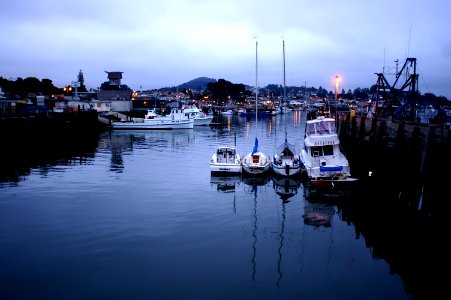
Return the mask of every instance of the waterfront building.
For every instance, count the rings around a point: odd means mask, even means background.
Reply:
[[[111,105],[111,110],[119,112],[122,111],[131,111],[133,107],[132,104],[132,95],[133,91],[128,86],[121,83],[122,75],[123,72],[116,71],[112,72],[105,71],[108,75],[108,81],[104,82],[101,86],[97,93],[97,99],[103,101],[108,101]]]

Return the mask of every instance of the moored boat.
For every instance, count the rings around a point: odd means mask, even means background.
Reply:
[[[263,175],[268,174],[271,170],[271,162],[269,157],[264,153],[258,150],[258,140],[256,137],[253,150],[245,156],[242,160],[243,173],[250,175]]]
[[[186,106],[183,108],[185,113],[188,117],[189,118],[194,120],[194,126],[209,126],[213,119],[213,115],[208,115],[206,114],[195,105],[193,104],[191,105]]]
[[[322,116],[319,116],[315,119],[307,120],[305,130],[304,147],[301,152],[300,157],[303,164],[304,171],[309,181],[310,186],[319,188],[326,187],[338,187],[356,181],[351,175],[349,163],[345,155],[340,146],[340,141],[336,130],[335,119]]]
[[[130,130],[162,130],[185,129],[193,129],[194,125],[194,120],[188,118],[185,114],[183,109],[176,108],[171,110],[170,114],[165,116],[157,114],[154,109],[148,110],[144,118],[136,118],[130,121],[115,121],[111,122],[111,129]]]
[[[213,154],[211,159],[210,166],[211,174],[213,175],[226,174],[233,175],[242,174],[241,157],[236,151],[236,148],[233,146],[224,145],[223,147],[222,145],[217,147],[217,148]]]
[[[274,173],[278,175],[285,176],[294,176],[300,174],[302,162],[301,164],[300,158],[296,151],[295,146],[288,143],[287,131],[286,122],[286,117],[284,118],[285,128],[285,139],[283,143],[279,147],[276,154],[274,154],[272,164],[272,168]],[[285,44],[283,41],[283,58],[284,64],[283,73],[284,77],[283,86],[283,91],[284,93],[282,106],[280,107],[286,108],[286,95],[285,72]]]
[[[274,173],[280,176],[285,176],[287,177],[296,176],[300,174],[302,170],[302,163],[299,155],[296,153],[294,145],[289,144],[285,138],[285,142],[281,145],[277,151],[277,153],[273,156],[272,167]]]
[[[255,95],[256,93],[255,100],[255,134],[256,134],[254,146],[251,152],[244,156],[242,160],[243,175],[261,176],[269,174],[271,170],[271,162],[269,156],[262,152],[258,150],[258,141],[257,134],[258,126],[257,128],[258,110],[258,85],[257,74],[258,76],[257,67],[257,52],[258,42],[256,42],[256,82],[255,89],[256,87]]]

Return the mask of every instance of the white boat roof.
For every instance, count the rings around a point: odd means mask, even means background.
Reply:
[[[328,122],[335,122],[335,119],[333,118],[326,117],[322,116],[318,116],[317,118],[309,120],[307,120],[307,123],[315,123],[327,121]]]

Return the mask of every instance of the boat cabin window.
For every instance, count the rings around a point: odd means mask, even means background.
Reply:
[[[321,147],[312,147],[311,151],[311,155],[312,157],[316,157],[320,156],[320,150],[322,149],[318,149]]]
[[[306,125],[306,133],[307,135],[316,134],[331,134],[336,133],[335,128],[335,121],[333,120],[326,120],[328,121],[324,121],[312,123]]]
[[[224,157],[228,155],[231,156],[235,155],[235,150],[230,150],[232,149],[226,150],[222,149],[218,149],[217,152],[218,155],[224,155]]]
[[[311,150],[311,155],[312,157],[327,156],[333,155],[333,146],[331,145],[325,145],[327,146],[322,146],[312,147]]]
[[[315,126],[312,122],[311,124],[307,124],[306,132],[308,135],[315,134]]]
[[[317,132],[320,134],[328,134],[333,133],[334,126],[330,126],[332,122],[330,121],[322,121],[316,124],[316,126]]]
[[[324,155],[332,155],[334,154],[333,150],[333,146],[331,145],[325,145],[327,146],[323,146],[323,151]]]

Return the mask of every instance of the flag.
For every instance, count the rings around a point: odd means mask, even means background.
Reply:
[[[258,140],[259,139],[255,138],[255,142],[251,155],[252,155],[258,151]]]

